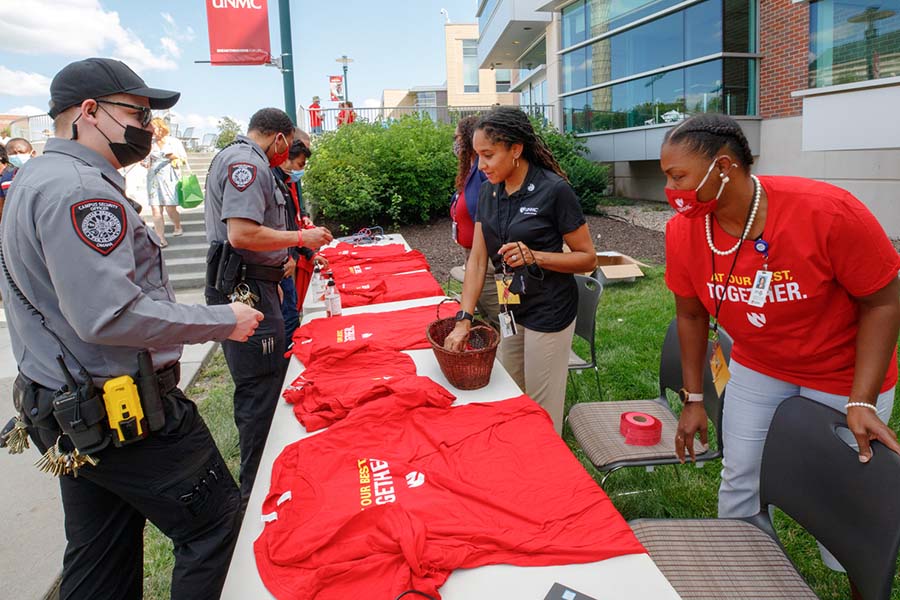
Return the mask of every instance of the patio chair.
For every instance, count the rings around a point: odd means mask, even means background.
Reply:
[[[646,467],[681,463],[675,453],[674,442],[678,419],[670,407],[666,394],[667,389],[677,393],[683,386],[679,343],[676,318],[670,322],[663,344],[660,362],[659,381],[659,395],[656,399],[579,403],[570,409],[567,421],[575,438],[595,468],[606,473],[601,480],[601,487],[613,472],[625,467]],[[662,422],[662,435],[659,443],[652,446],[627,445],[619,432],[620,414],[631,411],[643,412],[654,416]],[[719,458],[722,452],[721,421],[723,399],[716,393],[708,363],[704,361],[703,387],[704,403],[707,414],[715,426],[717,445],[715,450],[704,450],[696,441],[694,446],[697,464]],[[720,342],[727,361],[730,357],[731,340],[724,331],[720,330]],[[707,350],[707,358],[711,357],[712,345],[710,341]]]
[[[569,380],[574,384],[573,373],[578,373],[590,369],[594,370],[597,386],[597,394],[599,398],[601,387],[595,346],[597,309],[603,290],[602,283],[592,277],[581,275],[574,275],[578,289],[578,305],[574,335],[589,343],[590,353],[590,360],[584,360],[570,348],[568,364],[568,372]]]
[[[845,415],[831,408],[800,396],[785,399],[774,415],[763,451],[760,482],[760,513],[747,519],[640,519],[629,522],[637,536],[668,580],[684,600],[726,599],[817,599],[783,550],[769,518],[769,506],[777,506],[826,547],[842,565],[864,600],[889,600],[900,542],[900,508],[895,491],[900,489],[900,457],[879,442],[872,442],[873,458],[868,464],[859,463],[857,452],[840,437],[847,432]]]
[[[197,142],[197,138],[193,137],[194,127],[187,127],[179,138],[182,142],[187,150],[192,150]]]

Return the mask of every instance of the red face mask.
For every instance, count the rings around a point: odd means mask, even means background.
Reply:
[[[722,157],[716,157],[713,161],[704,177],[695,190],[681,190],[665,187],[665,193],[669,204],[677,213],[691,219],[702,217],[715,211],[717,204],[725,185],[730,179],[723,174],[720,187],[715,197],[708,201],[699,201],[698,192],[706,182],[713,170],[717,160]]]
[[[276,152],[269,160],[270,167],[277,167],[284,163],[288,159],[289,155],[290,148],[290,144],[287,143],[286,139],[283,135],[282,137],[286,146],[284,151],[280,153]],[[277,150],[278,138],[279,133],[273,141],[273,144]]]

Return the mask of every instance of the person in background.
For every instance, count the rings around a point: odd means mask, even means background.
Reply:
[[[295,128],[294,137],[287,160],[278,167],[273,168],[277,186],[284,197],[287,212],[286,227],[287,231],[298,231],[314,227],[303,205],[300,181],[307,159],[312,155],[309,147],[310,137],[303,131]],[[280,283],[282,294],[281,311],[285,321],[286,349],[290,349],[293,334],[299,324],[303,301],[312,271],[315,252],[311,249],[303,246],[287,249],[293,260],[286,263],[285,277]]]
[[[751,175],[753,155],[740,125],[729,116],[702,113],[667,131],[661,150],[661,167],[666,177],[666,195],[676,213],[666,227],[666,283],[674,295],[681,350],[685,401],[674,440],[677,456],[694,458],[695,434],[707,443],[707,417],[702,400],[702,380],[710,322],[727,330],[733,342],[722,426],[724,453],[718,503],[719,518],[743,518],[759,511],[759,478],[764,442],[774,413],[783,400],[799,394],[843,412],[857,445],[860,462],[868,462],[872,455],[869,441],[877,439],[894,452],[900,452],[896,434],[886,424],[892,411],[898,366],[896,346],[900,327],[900,257],[873,214],[849,192],[826,183],[797,177]],[[823,552],[826,565],[840,568],[834,558]]]
[[[337,118],[337,122],[338,126],[346,125],[354,122],[356,118],[356,114],[353,108],[352,102],[346,101],[339,104],[340,111]]]
[[[468,259],[472,248],[480,189],[487,178],[478,167],[478,157],[472,145],[473,134],[479,117],[474,114],[463,118],[458,122],[454,137],[453,150],[458,160],[458,170],[455,182],[456,190],[451,200],[450,211],[452,222],[452,236],[455,242],[464,248]],[[493,272],[488,268],[485,272],[485,284],[477,303],[479,313],[499,330],[499,307],[496,287]]]
[[[32,145],[29,141],[20,137],[9,139],[6,145],[6,149],[9,159],[9,163],[15,167],[20,168],[29,160],[37,156],[37,154]]]
[[[323,119],[319,96],[312,96],[312,103],[308,106],[310,126],[310,130],[313,135],[319,135],[323,133]]]
[[[596,265],[596,254],[578,197],[544,141],[535,132],[527,115],[517,107],[497,107],[485,114],[476,125],[472,143],[488,182],[481,187],[471,253],[467,262],[459,313],[455,327],[445,341],[445,348],[457,351],[464,350],[472,322],[472,314],[485,282],[485,272],[492,264],[501,308],[500,318],[502,339],[497,356],[519,387],[548,412],[557,431],[562,432],[568,359],[573,337],[579,292],[573,274],[592,271]],[[564,241],[572,252],[562,252]]]
[[[162,118],[154,118],[151,122],[154,133],[154,141],[149,158],[147,186],[148,200],[151,207],[155,232],[160,240],[161,247],[166,247],[168,243],[165,238],[165,220],[163,209],[168,214],[174,225],[173,237],[177,237],[183,234],[178,207],[176,186],[181,177],[181,170],[188,160],[182,141],[170,135],[168,124]]]
[[[18,168],[10,164],[6,147],[0,144],[0,222],[2,222],[2,216],[6,195]]]

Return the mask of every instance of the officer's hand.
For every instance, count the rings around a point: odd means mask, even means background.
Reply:
[[[296,261],[292,256],[283,264],[283,278],[289,278],[293,277],[296,269]]]
[[[322,269],[325,269],[330,265],[326,257],[320,255],[316,255],[313,259],[314,264]]]
[[[301,219],[301,224],[305,229],[308,228],[314,228],[315,226],[311,219],[307,216],[303,216]]]
[[[332,241],[333,237],[330,231],[324,227],[315,227],[315,228],[303,230],[302,233],[303,245],[312,249],[317,250],[322,246],[328,244]]]
[[[233,341],[246,342],[253,334],[264,317],[263,313],[254,309],[247,305],[239,302],[234,302],[229,305],[234,313],[237,322],[228,339]]]

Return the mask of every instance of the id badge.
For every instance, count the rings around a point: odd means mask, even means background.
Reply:
[[[730,379],[730,373],[727,362],[725,358],[724,353],[718,341],[715,342],[710,360],[710,365],[713,381],[718,397],[721,398],[725,388]]]
[[[495,279],[497,287],[498,300],[500,304],[521,304],[520,297],[518,294],[514,294],[509,291],[509,282],[504,280],[503,276],[498,274],[499,275],[495,275]]]
[[[772,272],[764,270],[759,270],[756,273],[748,302],[749,306],[762,307],[765,303],[772,279]]]
[[[517,333],[517,329],[513,313],[508,311],[503,311],[498,314],[500,324],[501,334],[503,338],[507,338],[515,336]]]
[[[451,232],[452,238],[454,242],[458,243],[458,226],[457,222],[453,221],[452,224],[451,228]]]

